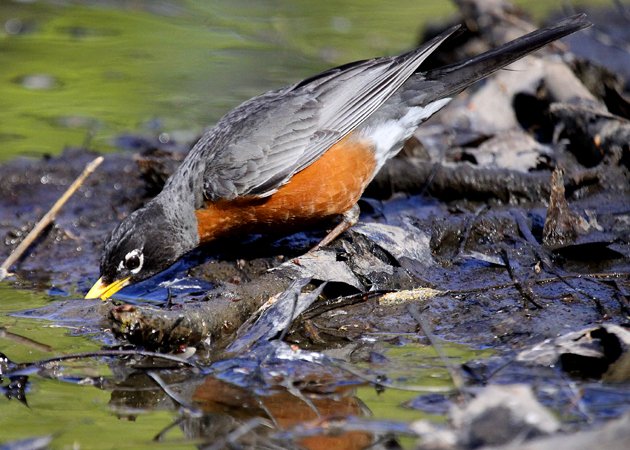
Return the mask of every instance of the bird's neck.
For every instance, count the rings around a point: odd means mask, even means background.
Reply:
[[[152,202],[156,202],[162,210],[165,220],[177,233],[188,251],[196,247],[200,242],[197,219],[195,211],[203,206],[203,167],[189,154],[167,181],[162,191]],[[195,152],[194,148],[191,153]]]
[[[199,142],[189,153],[176,170],[168,179],[162,191],[158,197],[162,197],[167,201],[174,201],[178,204],[185,204],[191,206],[193,211],[202,207],[204,200],[204,184],[203,180],[204,172],[204,165],[198,161],[204,159],[199,156]]]
[[[179,253],[183,254],[195,248],[199,243],[199,237],[197,227],[197,219],[195,213],[194,199],[186,193],[181,191],[174,191],[170,189],[165,189],[145,207],[154,208],[159,211],[163,218],[165,226],[169,228],[172,236],[172,242],[177,244]]]

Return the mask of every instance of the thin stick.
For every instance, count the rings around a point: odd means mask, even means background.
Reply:
[[[444,364],[455,387],[461,396],[464,392],[464,381],[458,370],[451,362],[446,355],[441,345],[425,320],[420,311],[416,303],[410,303],[406,306],[408,311],[412,317],[420,326],[422,330],[440,359]]]
[[[171,400],[177,404],[186,412],[189,417],[195,417],[197,418],[202,417],[203,413],[200,410],[189,403],[180,395],[172,389],[170,387],[158,374],[158,373],[152,370],[150,370],[145,373],[149,377],[156,383]]]
[[[131,356],[142,356],[160,359],[184,365],[193,368],[198,368],[197,364],[174,355],[147,351],[139,350],[102,350],[98,351],[86,352],[63,355],[28,363],[19,363],[17,368],[2,375],[8,377],[21,375],[34,369],[43,367],[46,365],[71,360],[77,360],[89,358],[114,357]]]
[[[83,171],[35,226],[25,238],[13,251],[0,267],[0,281],[8,276],[10,267],[17,262],[24,252],[28,249],[41,233],[56,217],[59,211],[67,201],[78,189],[89,175],[94,172],[97,167],[101,164],[104,159],[101,155],[87,165]]]
[[[11,340],[18,344],[27,345],[36,349],[40,351],[48,352],[52,352],[53,347],[36,341],[27,337],[7,331],[5,327],[0,327],[0,338]]]

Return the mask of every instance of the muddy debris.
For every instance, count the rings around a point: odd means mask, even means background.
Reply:
[[[571,332],[552,340],[546,340],[530,349],[522,351],[517,355],[517,360],[534,364],[547,365],[560,364],[563,370],[573,375],[588,378],[600,379],[609,383],[622,383],[630,381],[630,331],[626,328],[612,324],[604,324],[597,327]]]
[[[443,432],[433,436],[431,425],[420,422],[411,425],[426,438],[420,448],[427,449],[436,448],[443,448],[446,442],[455,443],[451,448],[478,448],[488,446],[496,446],[513,442],[516,437],[523,440],[527,440],[540,436],[553,434],[560,429],[560,424],[550,411],[545,408],[538,402],[529,386],[523,385],[488,386],[479,391],[473,399],[462,407],[454,407],[450,414],[451,424],[456,431],[455,436],[446,437]],[[435,442],[437,437],[442,443]]]
[[[629,427],[630,423],[630,414],[626,414],[619,419],[611,421],[600,429],[590,430],[569,434],[559,434],[546,438],[534,439],[526,443],[521,444],[519,448],[523,450],[587,450],[598,447],[610,450],[623,450],[627,448],[627,444],[630,439]],[[499,449],[506,449],[513,448],[512,443],[498,448]]]
[[[552,173],[551,184],[551,192],[550,199],[543,231],[543,243],[548,247],[553,248],[568,244],[573,243],[579,235],[588,232],[588,225],[584,219],[572,211],[566,201],[563,179],[563,174],[561,170],[557,169]]]
[[[412,424],[412,429],[422,438],[417,449],[428,450],[469,449],[497,449],[548,450],[557,449],[586,450],[598,447],[614,450],[626,449],[629,438],[630,413],[611,421],[601,428],[573,433],[558,433],[560,424],[550,411],[540,405],[527,386],[519,385],[506,386],[493,386],[483,389],[473,401],[465,407],[451,411],[451,427],[439,427],[427,421],[419,421]]]

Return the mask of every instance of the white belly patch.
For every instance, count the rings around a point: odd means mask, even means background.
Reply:
[[[413,133],[418,125],[438,111],[449,102],[452,98],[444,98],[431,103],[423,107],[418,106],[410,108],[405,115],[398,119],[390,119],[373,126],[366,126],[361,129],[361,135],[369,139],[374,143],[377,169],[380,169],[385,162],[399,152],[405,142]]]

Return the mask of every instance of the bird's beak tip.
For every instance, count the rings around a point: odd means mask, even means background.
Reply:
[[[104,295],[107,290],[108,285],[105,284],[100,277],[95,284],[91,288],[86,295],[84,299],[96,299],[100,298],[104,300],[108,297]]]
[[[129,278],[114,281],[114,282],[107,284],[104,282],[101,276],[88,292],[85,297],[85,299],[97,299],[106,300],[124,287],[129,284]]]

